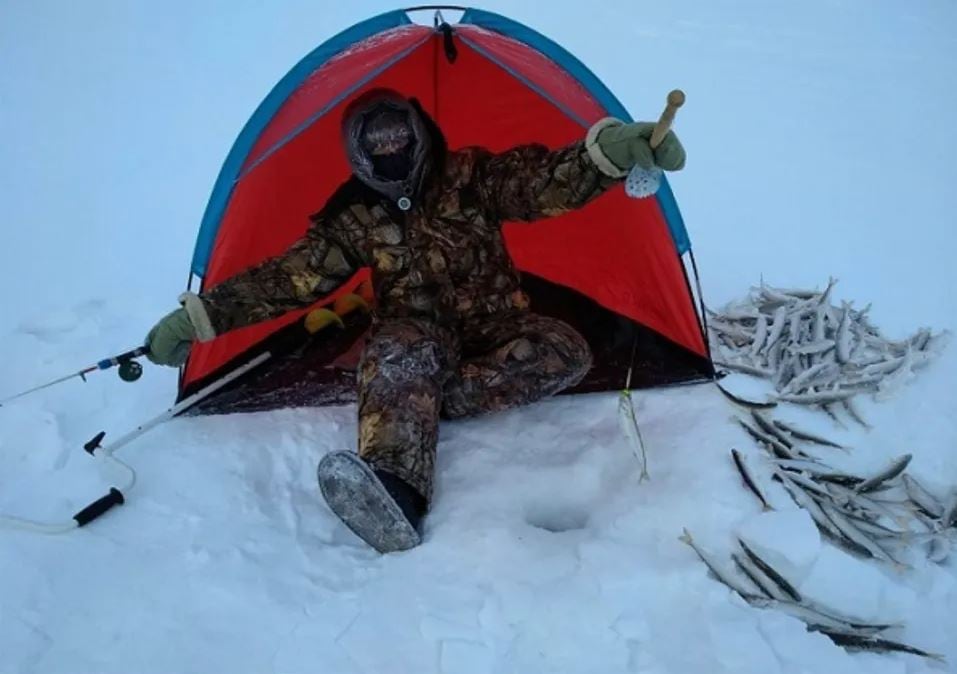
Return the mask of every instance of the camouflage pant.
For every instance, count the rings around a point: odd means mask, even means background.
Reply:
[[[392,319],[377,326],[365,348],[359,370],[359,455],[376,469],[388,471],[402,478],[429,500],[431,496],[433,474],[440,414],[450,419],[512,408],[546,397],[580,382],[591,366],[591,355],[587,343],[572,327],[555,319],[529,313],[482,321],[457,332],[419,319]]]

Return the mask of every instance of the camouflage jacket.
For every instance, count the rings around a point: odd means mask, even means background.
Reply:
[[[344,184],[321,211],[313,216],[309,230],[283,254],[267,260],[203,292],[200,297],[214,335],[276,317],[294,309],[306,307],[341,286],[361,267],[370,266],[378,318],[419,317],[447,325],[526,309],[529,299],[520,289],[519,276],[508,255],[501,230],[503,220],[533,221],[581,207],[618,181],[604,167],[592,139],[596,135],[594,126],[587,139],[551,152],[542,145],[525,145],[497,154],[476,147],[453,151],[441,149],[443,156],[413,207],[403,213],[390,201],[353,178]]]

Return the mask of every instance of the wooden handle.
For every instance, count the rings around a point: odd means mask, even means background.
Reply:
[[[685,102],[685,95],[683,91],[677,89],[670,92],[667,97],[667,104],[658,121],[653,131],[650,141],[651,148],[654,149],[658,147],[670,129],[677,111]]]

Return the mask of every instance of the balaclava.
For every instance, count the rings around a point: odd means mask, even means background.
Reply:
[[[428,171],[431,146],[431,140],[421,117],[416,109],[405,97],[392,90],[379,89],[368,92],[349,105],[343,118],[343,139],[347,156],[354,174],[362,182],[395,202],[400,209],[408,210],[420,194],[423,180]]]

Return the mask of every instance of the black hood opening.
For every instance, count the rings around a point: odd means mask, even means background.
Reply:
[[[392,90],[374,89],[360,96],[348,106],[343,116],[342,133],[344,148],[354,176],[376,192],[388,198],[405,211],[423,194],[425,184],[436,168],[441,168],[446,146],[440,130],[416,100],[407,98]]]

